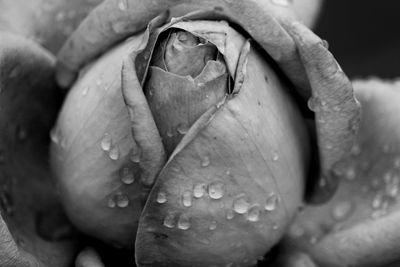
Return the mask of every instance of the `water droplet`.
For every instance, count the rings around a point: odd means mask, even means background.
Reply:
[[[188,132],[189,128],[188,126],[184,124],[180,124],[179,126],[178,124],[177,131],[179,134],[184,135]]]
[[[110,151],[112,143],[112,140],[109,134],[105,133],[103,137],[100,144],[101,145],[101,149],[104,151]]]
[[[217,227],[217,221],[212,221],[209,226],[209,230],[215,230]]]
[[[382,151],[385,153],[389,153],[390,152],[390,148],[389,144],[384,144],[382,148]]]
[[[315,244],[316,244],[318,240],[316,236],[312,236],[310,239],[310,243],[314,245]]]
[[[278,230],[279,229],[279,225],[277,223],[273,223],[272,229],[274,230]]]
[[[177,225],[178,229],[184,230],[188,230],[191,226],[190,218],[189,217],[185,215],[181,215],[178,220]]]
[[[117,194],[116,197],[116,203],[118,207],[123,208],[127,207],[129,204],[129,199],[127,195],[123,194]]]
[[[279,197],[274,193],[271,193],[269,197],[267,198],[265,206],[265,210],[267,211],[271,211],[275,210],[279,201]]]
[[[166,193],[162,192],[159,192],[157,195],[156,201],[160,204],[163,204],[167,202],[167,200]]]
[[[310,97],[307,103],[308,107],[311,111],[317,111],[319,107],[320,104],[319,99],[314,97]]]
[[[340,221],[347,219],[350,214],[352,210],[353,206],[352,202],[348,201],[341,201],[334,206],[332,212],[332,216],[335,220]]]
[[[64,20],[65,16],[65,12],[61,11],[57,13],[55,19],[57,19],[55,20],[59,22],[63,20]]]
[[[21,141],[25,140],[27,137],[27,132],[25,128],[23,126],[19,125],[17,128],[17,139]]]
[[[128,7],[127,4],[126,0],[120,0],[118,4],[118,8],[122,11],[126,11]]]
[[[130,157],[131,162],[136,163],[140,163],[141,154],[141,150],[139,148],[135,148],[137,149],[132,150]]]
[[[355,166],[349,166],[345,172],[345,174],[344,175],[347,180],[351,180],[350,181],[355,179],[356,175],[356,171],[354,167]]]
[[[123,183],[128,185],[133,183],[135,180],[134,174],[133,173],[131,169],[127,167],[126,167],[122,169],[121,176],[121,180]]]
[[[96,86],[99,87],[101,86],[102,82],[102,80],[101,79],[97,79],[96,82]]]
[[[359,144],[354,144],[351,150],[351,154],[354,156],[356,156],[360,154],[361,152],[361,148]]]
[[[258,206],[254,206],[250,208],[247,215],[247,219],[252,222],[256,222],[259,221],[260,211],[260,210]]]
[[[193,189],[193,196],[196,198],[200,198],[204,196],[205,190],[206,185],[202,183],[198,184],[196,184]]]
[[[115,198],[109,198],[108,201],[107,206],[110,208],[115,208],[116,207],[116,203],[114,199]]]
[[[173,131],[172,133],[169,129],[166,133],[167,137],[173,137],[174,136]]]
[[[208,189],[208,193],[210,197],[210,198],[215,199],[220,199],[223,197],[225,188],[224,189],[224,184],[220,182],[214,182],[210,184],[209,183]]]
[[[110,159],[114,160],[118,160],[120,156],[120,151],[118,146],[115,146],[109,151],[109,155]]]
[[[286,7],[291,5],[290,4],[289,0],[271,0],[272,3],[276,5],[282,6]]]
[[[381,207],[383,200],[383,195],[379,193],[377,194],[376,194],[372,202],[372,208],[375,209],[379,209]]]
[[[279,154],[275,151],[272,156],[272,160],[274,161],[278,161],[279,159]]]
[[[192,205],[192,193],[189,191],[185,191],[182,196],[182,202],[183,206],[187,207],[191,207]]]
[[[168,214],[164,219],[163,224],[165,227],[170,228],[174,228],[175,226],[175,216],[172,214]]]
[[[58,132],[59,131],[55,128],[53,128],[50,132],[50,136],[51,140],[54,144],[58,144],[60,139]]]
[[[391,183],[386,185],[385,189],[385,193],[390,197],[394,198],[397,197],[397,196],[399,192],[399,186],[398,182],[393,182]]]
[[[86,96],[88,93],[90,89],[90,88],[91,87],[87,86],[83,88],[85,89],[82,90],[82,96]]]
[[[394,164],[395,168],[400,168],[400,157],[396,157],[394,161]]]
[[[241,214],[245,214],[248,210],[250,205],[244,197],[241,197],[235,200],[234,199],[233,205],[233,209],[236,213]]]
[[[4,211],[6,214],[11,215],[13,214],[14,210],[14,202],[11,196],[8,192],[5,191],[0,193],[0,211]]]
[[[227,210],[226,217],[229,221],[230,220],[234,218],[234,214],[233,210]]]
[[[201,166],[204,167],[208,167],[210,164],[210,158],[207,156],[206,156],[202,158],[201,162]]]

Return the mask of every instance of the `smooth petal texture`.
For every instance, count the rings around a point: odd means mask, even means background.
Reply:
[[[278,22],[295,21],[294,11],[289,1],[261,1],[249,0],[245,1],[205,0],[200,1],[188,0],[171,0],[163,1],[153,0],[149,1],[135,0],[106,0],[93,10],[66,42],[58,55],[59,60],[57,78],[60,85],[68,88],[73,82],[79,69],[111,46],[130,35],[144,29],[147,23],[154,17],[167,9],[171,9],[174,16],[180,16],[194,10],[212,10],[214,18],[219,19],[224,18],[236,23],[245,29],[271,56],[279,65],[297,87],[299,93],[305,96],[309,95],[309,84],[304,75],[304,70],[299,63],[294,44],[292,40]]]
[[[298,111],[275,73],[261,58],[256,52],[248,47],[241,53],[234,91],[238,94],[206,112],[191,128],[177,147],[159,176],[149,196],[141,217],[136,242],[136,261],[139,266],[202,266],[209,265],[224,266],[228,264],[247,266],[254,265],[281,237],[301,201],[303,184],[307,163],[307,137]]]
[[[32,40],[40,44],[53,53],[57,53],[63,43],[76,28],[88,13],[103,0],[32,0],[28,1],[20,0],[2,0],[0,3],[0,30],[20,35]]]
[[[356,142],[352,149],[352,154],[335,165],[334,172],[341,181],[338,190],[333,198],[327,204],[316,206],[308,206],[298,216],[289,233],[286,244],[293,249],[299,249],[311,254],[318,264],[322,266],[381,266],[399,260],[399,236],[398,225],[400,220],[399,211],[400,150],[399,145],[400,131],[398,120],[400,95],[399,84],[375,80],[357,81],[353,83],[357,97],[361,103],[363,116]]]
[[[53,80],[55,59],[48,53],[32,42],[20,37],[2,32],[0,36],[0,165],[0,209],[2,217],[0,221],[0,266],[69,266],[73,261],[76,241],[71,226],[59,210],[56,189],[53,185],[48,160],[49,129],[54,122],[58,109],[61,103],[61,97]],[[40,230],[46,224],[46,235]]]
[[[163,149],[143,93],[137,86],[135,76],[125,75],[132,67],[126,64],[121,75],[122,62],[133,51],[139,49],[143,36],[139,35],[130,39],[101,58],[95,65],[88,67],[69,94],[53,131],[52,158],[52,165],[56,175],[62,201],[72,222],[83,232],[119,247],[133,248],[138,220],[149,189],[164,161]],[[124,85],[131,90],[121,90],[121,77]]]

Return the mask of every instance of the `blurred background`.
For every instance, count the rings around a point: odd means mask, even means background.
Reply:
[[[377,76],[384,78],[391,78],[400,77],[400,25],[399,21],[400,1],[392,0],[386,0],[381,2],[369,0],[325,0],[322,12],[315,31],[319,35],[330,43],[330,49],[337,59],[345,72],[352,78],[356,78]]]

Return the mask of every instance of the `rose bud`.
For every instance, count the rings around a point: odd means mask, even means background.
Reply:
[[[308,159],[308,138],[301,114],[281,77],[258,49],[224,21],[191,20],[209,16],[208,12],[199,12],[165,24],[162,17],[155,19],[144,35],[135,36],[104,55],[94,64],[86,69],[68,95],[53,133],[52,162],[63,203],[72,222],[82,231],[113,244],[132,248],[135,239],[136,259],[139,265],[151,265],[201,266],[213,264],[230,264],[251,265],[259,259],[280,239],[301,202]]]

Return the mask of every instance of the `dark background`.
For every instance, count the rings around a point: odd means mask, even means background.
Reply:
[[[322,12],[315,31],[321,38],[326,39],[329,43],[330,49],[337,59],[345,72],[352,78],[357,78],[377,76],[384,78],[391,78],[400,77],[400,0],[394,0],[372,1],[370,0],[325,0]]]

